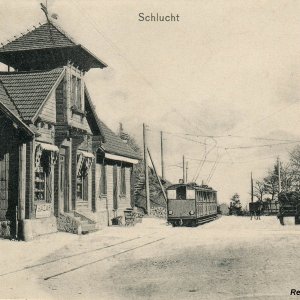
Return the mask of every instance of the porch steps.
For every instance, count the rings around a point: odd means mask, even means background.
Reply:
[[[75,211],[71,211],[73,212],[68,212],[67,215],[74,219],[78,225],[78,227],[81,227],[81,233],[84,234],[91,232],[97,231],[96,224],[94,221],[88,218],[82,214]]]

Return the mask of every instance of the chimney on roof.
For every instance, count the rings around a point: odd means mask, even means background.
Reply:
[[[121,122],[119,124],[119,135],[121,138],[123,131],[123,126]]]
[[[120,121],[119,126],[119,137],[124,141],[122,142],[127,143],[128,141],[128,134],[124,133],[123,126],[123,125]]]

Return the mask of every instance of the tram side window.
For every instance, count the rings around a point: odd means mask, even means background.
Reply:
[[[187,189],[186,195],[186,199],[195,199],[196,195],[195,197],[195,190]]]
[[[178,187],[176,191],[176,199],[180,200],[182,199],[186,199],[186,187],[184,186],[180,187]]]

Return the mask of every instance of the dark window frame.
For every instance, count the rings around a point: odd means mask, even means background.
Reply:
[[[103,162],[100,165],[100,171],[99,188],[99,196],[106,196],[107,194],[107,174],[106,165],[103,160]]]
[[[121,166],[120,171],[120,196],[126,196],[126,170],[125,166]]]

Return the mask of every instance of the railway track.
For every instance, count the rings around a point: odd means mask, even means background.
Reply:
[[[45,271],[46,273],[53,268],[57,270],[58,269],[64,271],[56,272],[51,272],[53,273],[43,277],[44,280],[48,280],[52,278],[57,277],[64,274],[72,272],[76,270],[113,257],[135,250],[165,239],[165,237],[158,239],[147,241],[147,240],[154,236],[156,232],[150,234],[136,237],[98,248],[85,251],[78,252],[70,255],[66,255],[62,257],[43,262],[30,265],[19,269],[4,273],[0,274],[0,277],[11,275],[18,273],[27,271],[31,269],[47,267]],[[107,254],[99,257],[98,255],[108,250],[115,253],[111,254]],[[125,249],[119,248],[125,246],[128,245]],[[81,261],[75,261],[79,257]],[[56,268],[54,267],[58,264],[60,265]],[[73,265],[72,269],[69,265]],[[130,244],[134,243],[134,245]]]
[[[115,257],[134,250],[150,245],[163,240],[166,238],[164,236],[163,238],[157,239],[153,241],[148,242],[138,246],[124,250],[114,254],[106,256],[96,260],[77,266],[78,267],[71,268],[62,272],[56,273],[46,277],[44,277],[44,280],[48,280],[52,278],[58,277],[65,274],[72,272],[77,270],[91,265],[102,261],[107,259]]]

